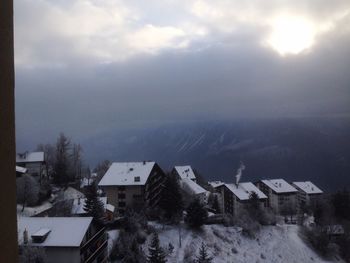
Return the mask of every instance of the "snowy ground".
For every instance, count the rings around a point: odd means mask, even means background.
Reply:
[[[28,217],[33,216],[51,208],[52,206],[52,204],[50,202],[46,201],[39,206],[31,207],[25,207],[23,212],[22,210],[22,205],[20,204],[17,205],[17,216],[23,216]]]
[[[254,240],[243,236],[238,228],[230,227],[226,227],[219,225],[212,225],[204,226],[201,232],[190,231],[185,227],[182,228],[181,233],[182,246],[179,248],[179,231],[177,227],[158,225],[160,224],[151,224],[156,228],[159,234],[161,245],[168,248],[169,242],[175,247],[173,253],[167,257],[168,262],[190,262],[198,253],[199,247],[203,241],[207,246],[209,255],[215,257],[214,262],[255,263],[306,263],[317,262],[321,263],[332,262],[344,262],[335,260],[328,261],[320,257],[309,247],[302,241],[298,234],[298,226],[294,225],[283,225],[264,227]],[[144,246],[144,250],[147,254],[147,248],[150,241],[150,236]]]

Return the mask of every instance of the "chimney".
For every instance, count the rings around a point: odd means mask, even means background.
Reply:
[[[143,165],[147,164],[146,163],[146,161],[143,161]]]

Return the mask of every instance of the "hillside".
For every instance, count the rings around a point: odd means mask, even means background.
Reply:
[[[326,260],[317,255],[313,250],[304,243],[298,234],[299,227],[295,225],[281,225],[265,227],[262,229],[255,239],[251,239],[242,235],[238,228],[230,227],[226,227],[219,225],[206,225],[201,232],[197,232],[191,231],[185,228],[181,230],[182,242],[181,249],[179,246],[179,233],[178,229],[171,226],[164,226],[157,224],[153,224],[159,234],[160,242],[163,247],[167,247],[170,242],[174,247],[174,252],[167,258],[169,262],[190,262],[198,253],[199,248],[202,242],[206,243],[208,253],[215,258],[213,262],[218,263],[230,262],[237,263],[296,263],[312,263],[317,262],[319,263],[344,262],[336,259],[330,260]],[[143,248],[147,251],[147,246],[150,241],[150,236]]]
[[[173,165],[181,165],[190,164],[209,180],[221,180],[229,182],[233,180],[233,176],[241,160],[246,165],[243,181],[253,181],[264,178],[283,178],[289,181],[298,180],[312,180],[324,190],[329,191],[337,190],[350,183],[348,176],[350,169],[350,142],[348,138],[350,127],[345,120],[293,119],[287,120],[219,122],[193,123],[176,123],[144,129],[139,129],[116,131],[98,135],[83,142],[84,152],[88,161],[92,164],[104,159],[116,161],[155,160],[166,170],[170,170]]]

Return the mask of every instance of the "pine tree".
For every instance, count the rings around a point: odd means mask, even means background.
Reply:
[[[183,210],[183,204],[181,192],[179,184],[178,179],[175,175],[171,174],[169,174],[166,179],[164,183],[164,186],[161,193],[161,196],[159,205],[161,209],[165,212],[165,218],[170,219],[177,215],[181,214]]]
[[[213,203],[212,205],[212,209],[214,209],[216,213],[219,213],[220,212],[220,208],[217,195],[214,195]]]
[[[198,199],[195,199],[189,206],[186,211],[187,213],[185,220],[189,225],[189,226],[197,228],[203,225],[208,216],[208,214],[206,210],[203,205],[202,205]]]
[[[199,250],[199,254],[194,261],[196,263],[211,263],[213,258],[209,256],[206,250],[207,250],[207,249],[206,245],[202,242],[201,246]]]
[[[96,220],[101,222],[104,218],[104,206],[102,202],[99,198],[97,192],[98,189],[96,184],[92,183],[87,189],[86,195],[86,199],[84,207],[84,211],[85,211]]]
[[[63,184],[67,185],[69,181],[69,169],[70,165],[69,152],[71,145],[71,143],[69,139],[68,139],[62,132],[57,140],[56,146],[54,170],[53,174],[54,178],[54,182],[59,184]]]
[[[147,262],[152,263],[164,263],[168,260],[165,259],[165,254],[163,250],[160,246],[159,242],[159,238],[157,233],[154,233],[151,243],[150,247],[148,248],[149,252],[149,254],[147,258]]]

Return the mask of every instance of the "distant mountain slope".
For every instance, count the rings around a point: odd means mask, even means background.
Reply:
[[[170,170],[174,164],[190,164],[195,168],[205,177],[210,180],[219,179],[231,182],[241,160],[246,166],[242,181],[253,181],[263,178],[282,177],[290,181],[299,180],[312,180],[326,190],[334,190],[350,185],[350,123],[343,120],[334,119],[330,120],[308,119],[290,119],[288,120],[217,122],[195,123],[180,123],[162,126],[149,129],[131,130],[104,134],[83,143],[86,155],[89,161],[93,163],[105,158],[114,161],[149,160],[157,160],[165,170]]]

